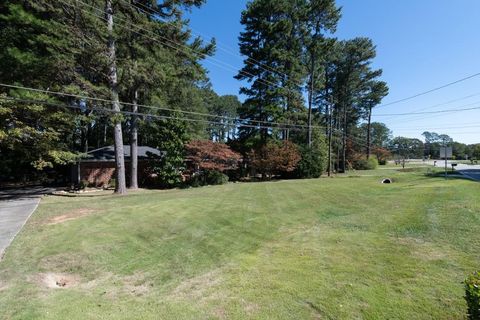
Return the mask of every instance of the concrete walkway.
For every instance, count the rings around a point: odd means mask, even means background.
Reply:
[[[16,189],[0,190],[0,260],[6,249],[25,224],[38,205],[40,201],[41,196],[52,192],[52,189],[40,187],[29,187],[31,188]]]

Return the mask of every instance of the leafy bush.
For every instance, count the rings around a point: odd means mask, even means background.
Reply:
[[[77,188],[79,189],[77,190],[85,190],[87,188],[89,183],[87,183],[89,182],[85,180],[81,180],[78,184]]]
[[[209,185],[221,185],[225,184],[229,182],[229,177],[226,175],[220,172],[216,171],[206,171],[205,173],[206,179],[206,183]]]
[[[368,159],[364,158],[359,159],[353,163],[353,168],[357,170],[373,170],[377,168],[378,166],[378,162],[376,158],[372,157]]]
[[[218,171],[208,170],[194,176],[188,181],[188,185],[192,187],[199,187],[209,185],[221,185],[225,184],[229,182],[229,177],[226,175]]]
[[[295,175],[298,178],[319,178],[326,169],[327,156],[327,152],[323,146],[316,147],[318,146],[307,147],[309,146],[304,146],[300,148],[301,159],[296,168]]]
[[[144,183],[148,186],[156,188],[167,189],[176,187],[180,185],[182,181],[181,173],[183,169],[183,163],[179,162],[174,159],[172,161],[172,157],[165,156],[157,160],[151,160],[149,168],[147,172],[148,177]]]
[[[373,148],[372,152],[376,157],[378,161],[379,165],[386,165],[389,158],[390,159],[392,156],[391,152],[384,148],[378,147],[374,148]]]
[[[202,175],[195,175],[185,183],[185,186],[189,186],[195,188],[200,187],[205,185],[204,178]]]
[[[227,145],[223,143],[214,142],[209,140],[194,140],[185,145],[186,152],[188,159],[192,161],[199,169],[213,171],[223,171],[237,168],[238,164],[242,158],[240,154],[234,151]]]
[[[251,167],[261,173],[264,178],[270,178],[275,174],[289,173],[295,170],[301,158],[297,145],[289,141],[278,142],[270,141],[266,144],[248,153],[248,157]]]
[[[480,320],[480,272],[476,272],[471,275],[465,280],[465,285],[466,293],[465,298],[467,303],[468,311],[468,319],[473,320]]]
[[[186,123],[176,119],[167,119],[156,121],[149,121],[141,124],[140,129],[142,134],[149,137],[149,145],[153,146],[162,151],[161,157],[148,153],[149,163],[145,172],[146,179],[140,183],[149,187],[162,189],[178,187],[182,182],[182,174],[185,164],[184,146],[188,138]],[[178,116],[174,113],[174,117]]]
[[[116,180],[115,178],[111,178],[109,182],[107,188],[110,188],[115,189],[116,187]]]

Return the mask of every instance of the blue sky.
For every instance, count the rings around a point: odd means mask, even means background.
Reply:
[[[377,57],[373,66],[384,69],[383,79],[390,86],[390,94],[384,99],[384,103],[398,100],[480,72],[480,1],[476,0],[337,0],[338,5],[343,7],[343,15],[336,34],[339,39],[347,39],[359,36],[371,37],[377,47]],[[480,143],[480,110],[442,114],[386,117],[380,114],[412,112],[428,108],[426,111],[475,107],[480,107],[480,76],[436,92],[402,103],[378,108],[374,114],[374,120],[386,123],[393,131],[395,136],[421,137],[421,133],[425,130],[448,134],[457,141],[468,143]],[[243,27],[239,23],[241,12],[246,6],[247,0],[207,0],[207,4],[200,9],[193,10],[189,15],[193,31],[206,39],[214,37],[218,40],[218,49],[214,59],[205,61],[204,65],[209,71],[211,81],[217,94],[237,94],[241,83],[233,78],[243,63],[238,51],[238,36]]]

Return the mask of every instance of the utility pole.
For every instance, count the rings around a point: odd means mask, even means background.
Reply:
[[[371,153],[371,123],[372,111],[372,107],[369,107],[368,111],[368,115],[367,134],[367,161],[370,157]]]
[[[440,148],[440,157],[442,157],[443,155],[445,162],[445,180],[449,179],[448,178],[447,172],[448,170],[448,158],[451,157],[452,157],[452,148],[447,147],[447,141],[445,138],[443,141],[443,147]]]
[[[448,168],[447,161],[447,148],[446,141],[444,138],[444,149],[445,155],[444,153],[445,159],[445,180],[448,180],[447,171],[447,166]]]

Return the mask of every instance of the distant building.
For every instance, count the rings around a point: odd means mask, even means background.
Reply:
[[[85,157],[75,164],[72,169],[72,181],[77,184],[82,181],[86,182],[89,186],[98,187],[104,187],[109,185],[112,179],[115,179],[115,157],[114,146],[108,146],[93,150],[87,153]],[[148,167],[155,158],[160,159],[164,154],[164,152],[154,148],[146,146],[138,146],[138,179],[139,183],[145,180]],[[129,181],[130,167],[130,145],[123,145],[124,150],[125,164],[127,182]]]

